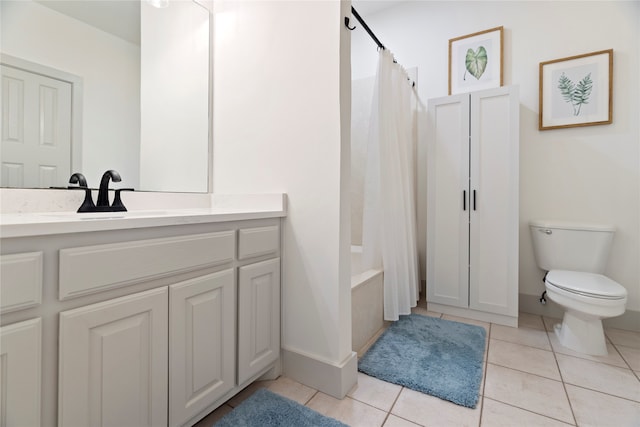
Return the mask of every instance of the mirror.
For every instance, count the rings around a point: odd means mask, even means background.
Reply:
[[[0,4],[2,52],[2,170],[0,186],[27,188],[66,187],[71,173],[84,173],[90,187],[97,187],[104,171],[114,169],[120,173],[122,181],[113,187],[147,191],[188,192],[207,192],[209,188],[211,159],[211,74],[212,0],[170,0],[167,8],[156,8],[146,1],[134,0],[111,1],[3,0]]]

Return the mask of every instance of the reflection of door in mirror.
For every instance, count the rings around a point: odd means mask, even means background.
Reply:
[[[168,8],[158,9],[141,0],[95,1],[10,0],[0,0],[0,31],[2,63],[7,56],[56,70],[61,70],[81,78],[82,94],[79,98],[81,108],[75,109],[76,89],[72,91],[73,111],[81,113],[81,120],[72,119],[72,135],[71,172],[82,172],[91,186],[96,186],[105,170],[116,169],[123,178],[118,187],[129,187],[145,191],[207,192],[211,175],[210,88],[212,0],[170,1]],[[23,187],[40,187],[39,179],[33,178],[34,184],[23,183]],[[3,178],[0,186],[7,186]],[[66,186],[66,181],[56,185]]]
[[[65,186],[71,171],[71,141],[72,87],[71,83],[2,64],[2,170],[0,185],[4,187],[43,188],[54,186]]]

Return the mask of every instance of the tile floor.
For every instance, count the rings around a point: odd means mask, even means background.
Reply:
[[[592,426],[605,427],[640,426],[640,333],[614,329],[607,329],[609,356],[595,357],[581,355],[561,346],[552,331],[552,326],[560,320],[524,313],[520,313],[519,328],[513,328],[429,312],[419,306],[414,312],[483,326],[487,331],[488,346],[485,352],[484,379],[480,389],[481,398],[476,409],[465,408],[415,391],[358,373],[358,383],[343,400],[339,400],[284,377],[271,381],[256,382],[198,423],[197,427],[208,427],[261,386],[354,427],[479,426]]]

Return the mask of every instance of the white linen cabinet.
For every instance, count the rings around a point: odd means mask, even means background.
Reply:
[[[517,327],[518,308],[519,138],[519,99],[517,85],[428,100],[427,188],[427,301],[429,310]]]

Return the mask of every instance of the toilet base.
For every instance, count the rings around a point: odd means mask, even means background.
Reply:
[[[556,335],[563,346],[581,353],[598,356],[603,356],[608,354],[601,318],[581,315],[577,315],[570,311],[565,311],[562,324],[555,324],[554,329]]]

